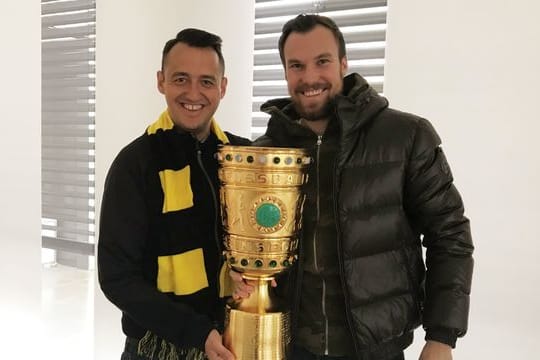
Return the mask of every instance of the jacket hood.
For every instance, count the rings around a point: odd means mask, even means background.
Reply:
[[[342,136],[345,138],[359,128],[374,118],[374,116],[384,109],[388,107],[388,101],[377,93],[367,82],[362,76],[356,73],[348,74],[344,79],[343,90],[342,94],[336,96],[334,103],[335,113],[342,129]],[[273,122],[278,121],[281,126],[286,126],[290,136],[294,134],[297,128],[296,121],[299,117],[295,110],[290,98],[279,98],[270,100],[261,105],[261,111],[268,113],[273,116],[268,124],[267,135],[272,136]],[[296,124],[290,127],[286,123]]]

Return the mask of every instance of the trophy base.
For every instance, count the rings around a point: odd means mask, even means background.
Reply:
[[[232,350],[238,360],[285,360],[291,339],[290,332],[290,312],[277,312],[261,314],[246,312],[234,308],[234,303],[226,305],[224,343],[227,348]]]

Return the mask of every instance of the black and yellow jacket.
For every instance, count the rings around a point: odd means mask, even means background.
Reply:
[[[213,120],[210,136],[203,143],[176,128],[166,111],[138,138],[124,148],[118,155],[111,166],[106,180],[101,208],[98,250],[99,282],[106,297],[122,311],[122,328],[127,336],[139,339],[150,333],[180,348],[203,348],[209,331],[220,326],[222,319],[224,288],[218,284],[222,262],[221,233],[219,218],[217,164],[214,156],[220,143],[247,145],[250,141],[223,132]]]

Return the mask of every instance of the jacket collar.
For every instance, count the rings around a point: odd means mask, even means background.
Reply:
[[[358,129],[362,127],[374,118],[379,112],[388,107],[388,101],[377,93],[367,82],[363,77],[356,73],[352,73],[344,78],[344,89],[343,94],[336,97],[336,112],[342,128],[343,133],[343,137],[356,133]]]
[[[146,131],[147,135],[153,135],[159,130],[165,131],[173,129],[175,125],[174,124],[169,114],[168,110],[161,113],[157,120],[148,127]],[[212,116],[210,131],[215,134],[218,139],[224,144],[228,144],[229,140],[227,136],[223,130],[219,126]]]

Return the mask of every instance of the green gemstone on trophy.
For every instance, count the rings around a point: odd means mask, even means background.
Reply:
[[[282,264],[283,264],[284,267],[286,267],[290,266],[290,262],[288,260],[284,260]]]
[[[278,261],[272,260],[269,262],[269,266],[273,268],[277,266],[277,262]]]
[[[281,218],[281,211],[279,207],[274,204],[270,203],[263,203],[257,208],[255,216],[257,224],[264,227],[272,227],[276,226],[279,222]]]
[[[241,265],[243,266],[247,266],[249,263],[247,259],[242,259],[241,261]]]
[[[256,260],[255,262],[255,266],[259,268],[263,266],[263,262],[260,260]]]

